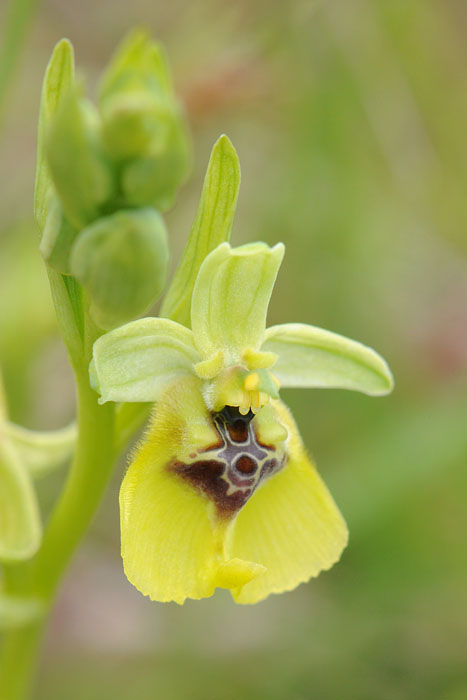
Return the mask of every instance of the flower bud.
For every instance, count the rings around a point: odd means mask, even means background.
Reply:
[[[161,48],[144,34],[136,33],[127,40],[114,58],[102,80],[99,99],[99,108],[102,120],[102,134],[109,156],[120,162],[122,169],[121,188],[128,204],[135,206],[153,206],[159,209],[165,209],[172,204],[177,189],[186,175],[189,162],[189,149],[183,113],[174,94],[164,54]]]
[[[122,170],[121,188],[126,201],[133,206],[152,206],[162,211],[169,209],[173,204],[178,187],[186,173],[188,158],[188,153],[186,141],[180,131],[173,126],[171,130],[170,139],[164,152],[139,158],[132,161]]]
[[[80,233],[73,247],[71,255],[71,272],[80,282],[90,297],[92,314],[96,322],[101,328],[108,329],[115,327],[144,313],[156,300],[163,290],[166,278],[168,261],[168,249],[166,229],[161,216],[152,209],[122,210],[110,216],[102,218],[89,226]]]
[[[66,216],[72,225],[79,230],[98,217],[102,206],[114,195],[114,180],[111,166],[107,158],[100,136],[99,118],[96,110],[90,102],[78,96],[75,91],[70,91],[57,113],[51,124],[47,141],[47,155],[50,172]]]
[[[109,98],[101,112],[103,121],[103,138],[108,151],[114,159],[121,160],[137,157],[145,154],[152,150],[156,152],[161,152],[165,150],[172,121],[174,117],[172,106],[168,100],[140,92],[133,91],[126,93],[118,94]]]

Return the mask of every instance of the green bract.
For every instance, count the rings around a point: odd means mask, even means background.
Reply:
[[[261,242],[233,248],[224,242],[208,255],[200,267],[193,293],[191,314],[192,330],[168,319],[152,318],[139,320],[108,333],[95,342],[91,372],[93,385],[101,395],[100,401],[156,401],[162,389],[177,377],[191,374],[203,380],[203,396],[209,410],[220,410],[224,405],[238,406],[243,414],[251,409],[255,412],[271,398],[277,397],[277,386],[330,387],[356,390],[371,395],[382,395],[391,391],[393,384],[392,375],[386,363],[374,350],[336,334],[304,324],[287,324],[265,329],[267,308],[272,289],[285,249],[281,243],[272,248]]]
[[[63,39],[55,47],[46,70],[42,88],[38,130],[37,162],[34,198],[34,213],[40,229],[42,233],[45,226],[49,209],[49,201],[54,189],[50,176],[45,150],[47,132],[54,117],[64,98],[72,88],[74,84],[74,64],[73,49],[69,41]]]
[[[40,245],[40,252],[49,265],[63,274],[69,274],[70,270],[70,255],[72,246],[78,234],[78,230],[72,226],[64,214],[60,201],[55,195],[51,194],[49,201],[49,209]]]
[[[240,165],[236,151],[227,136],[222,135],[213,147],[208,166],[199,205],[184,252],[169,290],[166,295],[161,310],[161,314],[189,327],[192,294],[198,272],[205,257],[219,244],[229,240],[235,212],[240,183]]]

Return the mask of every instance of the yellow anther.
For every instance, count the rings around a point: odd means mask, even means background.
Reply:
[[[261,406],[260,401],[260,393],[257,391],[253,391],[251,394],[251,408],[254,414],[258,411]]]
[[[244,387],[246,391],[257,391],[259,387],[260,383],[260,377],[258,373],[254,372],[247,376],[244,382]]]
[[[242,400],[242,402],[239,407],[239,411],[241,415],[245,415],[249,412],[251,403],[250,401],[250,397],[248,393],[249,392],[244,392]]]

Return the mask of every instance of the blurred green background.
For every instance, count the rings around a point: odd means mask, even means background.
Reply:
[[[185,102],[194,137],[194,172],[167,218],[176,262],[193,218],[211,145],[223,131],[232,138],[242,162],[243,180],[233,237],[234,244],[259,239],[285,242],[287,253],[272,302],[269,322],[303,321],[337,331],[373,346],[387,358],[396,376],[396,391],[388,398],[374,399],[341,391],[285,392],[308,445],[349,524],[351,542],[340,563],[317,580],[252,607],[236,607],[225,592],[182,607],[150,603],[125,581],[120,561],[117,494],[125,464],[117,472],[99,514],[68,575],[49,630],[36,695],[38,700],[174,699],[231,700],[239,698],[305,700],[462,700],[467,698],[467,95],[467,6],[464,0],[219,0],[155,2],[148,0],[45,0],[34,8],[26,41],[3,113],[0,166],[0,357],[14,419],[36,429],[58,427],[73,416],[73,384],[57,331],[32,214],[36,127],[41,79],[53,45],[62,35],[71,38],[91,95],[100,72],[123,33],[135,25],[145,25],[168,49],[177,87]],[[64,478],[56,474],[39,483],[44,518]],[[0,22],[5,20],[8,3],[2,0]]]

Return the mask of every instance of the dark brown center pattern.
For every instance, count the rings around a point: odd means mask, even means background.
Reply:
[[[255,416],[251,411],[245,416],[241,415],[237,407],[226,406],[221,412],[213,414],[213,421],[219,436],[219,443],[202,451],[199,457],[186,464],[175,461],[169,467],[196,488],[201,491],[214,502],[219,517],[230,517],[242,508],[262,481],[284,467],[285,457],[277,453],[274,447],[261,444],[257,437],[252,420]]]

